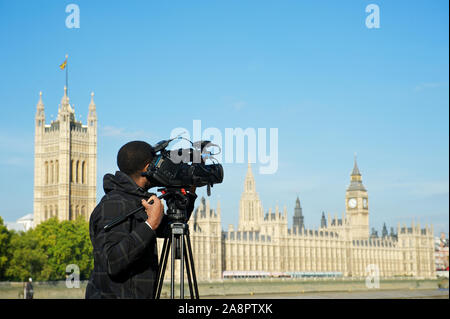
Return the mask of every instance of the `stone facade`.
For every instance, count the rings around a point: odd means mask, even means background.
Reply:
[[[74,105],[70,105],[66,87],[59,107],[57,119],[49,124],[45,124],[45,114],[41,91],[35,119],[35,146],[34,181],[34,224],[36,225],[52,217],[56,217],[60,220],[72,220],[80,216],[88,220],[90,215],[96,204],[97,117],[96,112],[96,106],[93,99],[94,94],[92,92],[89,107],[88,121],[87,125],[83,125],[81,121],[77,121],[75,117]]]
[[[221,279],[224,271],[229,273],[246,271],[280,273],[313,272],[334,272],[346,277],[364,277],[368,275],[368,265],[375,265],[381,277],[410,276],[418,278],[435,278],[433,226],[421,228],[419,224],[414,224],[410,227],[398,225],[396,234],[392,228],[389,236],[385,228],[380,238],[375,234],[369,235],[369,210],[368,193],[362,183],[362,179],[355,159],[350,184],[346,193],[346,211],[340,218],[329,216],[322,221],[320,229],[305,229],[299,198],[297,199],[292,229],[288,228],[286,207],[281,211],[277,205],[273,212],[271,208],[265,215],[255,187],[255,181],[249,164],[244,183],[244,191],[240,200],[239,223],[236,231],[231,224],[226,231],[221,231],[220,202],[215,210],[211,208],[209,202],[202,198],[189,222],[196,270],[198,280],[214,280]],[[167,279],[170,272],[166,272]]]

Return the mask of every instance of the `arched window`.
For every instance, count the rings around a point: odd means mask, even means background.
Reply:
[[[49,177],[48,174],[49,176],[48,168],[49,170],[48,166],[48,162],[46,160],[45,165],[45,184],[48,184],[49,182]]]
[[[77,215],[75,215],[77,219],[80,214],[80,209],[78,205],[76,207],[76,213],[75,214]]]
[[[76,164],[76,183],[79,183],[80,181],[80,161],[77,161]]]
[[[82,163],[82,177],[81,175],[82,179],[82,184],[85,184],[86,182],[86,165],[84,160]]]
[[[71,169],[70,176],[70,181],[73,182],[74,182],[74,173],[75,171],[74,160],[71,160],[71,164],[70,171]]]
[[[44,208],[45,215],[44,213],[44,216],[45,220],[49,219],[48,218],[48,209],[46,205]]]
[[[87,215],[86,217],[86,210],[85,206],[82,206],[81,211],[81,213],[84,219],[86,219]]]
[[[59,162],[57,159],[55,162],[55,170],[56,180],[55,178],[56,183],[59,183]]]
[[[54,216],[57,217],[58,217],[58,205],[55,205],[55,211]]]
[[[50,218],[54,217],[52,216],[53,214],[53,208],[51,204],[49,207],[49,218]]]
[[[54,166],[53,161],[50,161],[50,183],[53,184],[54,180]]]

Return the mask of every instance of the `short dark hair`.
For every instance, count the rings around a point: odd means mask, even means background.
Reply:
[[[119,151],[117,157],[117,163],[119,170],[129,175],[134,175],[143,169],[152,160],[154,155],[154,151],[153,147],[149,144],[145,142],[141,141],[131,141],[122,146]]]

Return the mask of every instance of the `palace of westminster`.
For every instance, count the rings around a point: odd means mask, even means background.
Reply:
[[[196,271],[198,280],[212,280],[221,279],[225,273],[242,272],[269,272],[273,273],[326,272],[340,273],[345,277],[363,277],[367,275],[367,266],[377,265],[381,277],[408,276],[419,278],[435,278],[433,226],[422,228],[417,224],[407,227],[398,225],[396,231],[384,227],[381,235],[369,231],[369,202],[368,193],[362,182],[362,177],[355,159],[350,181],[345,197],[346,209],[341,218],[322,215],[321,228],[312,230],[305,228],[301,205],[297,197],[292,228],[288,228],[287,210],[280,211],[278,207],[265,213],[258,195],[250,164],[244,181],[244,187],[239,206],[239,222],[236,230],[231,224],[226,232],[222,229],[220,202],[215,209],[202,197],[189,222]],[[76,120],[74,107],[70,104],[66,88],[59,107],[57,119],[49,124],[45,123],[44,105],[41,92],[35,119],[34,220],[35,225],[55,216],[60,220],[72,220],[82,215],[87,221],[96,204],[97,117],[92,93],[86,125]],[[159,241],[158,248],[163,246]]]

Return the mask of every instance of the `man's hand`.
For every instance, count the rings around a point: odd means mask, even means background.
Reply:
[[[149,201],[142,200],[142,204],[145,208],[148,217],[147,221],[150,225],[153,230],[157,229],[160,223],[163,216],[164,210],[164,205],[161,201],[157,196],[153,195],[147,200]],[[148,204],[152,200],[154,201],[152,205]]]

